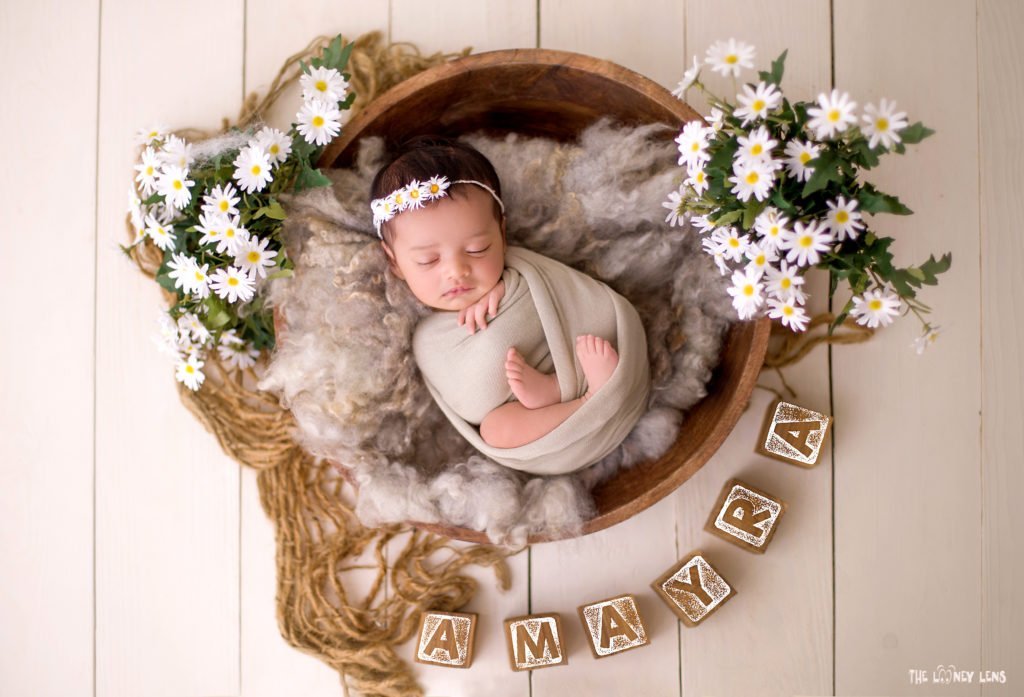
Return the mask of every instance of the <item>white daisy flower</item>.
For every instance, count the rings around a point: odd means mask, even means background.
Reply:
[[[809,322],[809,318],[806,312],[803,308],[796,305],[794,298],[791,297],[785,300],[780,300],[773,298],[767,298],[768,312],[768,316],[773,319],[780,319],[783,325],[788,327],[794,331],[805,331]]]
[[[292,150],[291,138],[283,132],[277,129],[270,127],[265,127],[255,134],[255,144],[267,154],[271,167],[286,161]]]
[[[862,219],[861,213],[857,211],[858,201],[854,198],[848,202],[841,196],[835,201],[827,201],[829,212],[826,217],[825,224],[838,241],[843,241],[848,235],[851,240],[855,240],[859,232],[865,228]]]
[[[229,182],[222,185],[216,185],[208,194],[204,195],[201,210],[208,215],[218,214],[226,216],[233,215],[237,215],[239,212],[237,205],[241,199],[237,195],[237,191]]]
[[[232,176],[238,182],[241,189],[247,193],[251,193],[264,190],[268,182],[273,180],[269,158],[266,152],[261,147],[248,146],[242,148],[233,163],[236,168]]]
[[[869,138],[869,147],[874,149],[880,141],[884,147],[889,148],[902,140],[897,133],[908,125],[905,112],[895,112],[895,103],[882,98],[878,107],[871,104],[866,105],[862,119],[865,123],[863,131]]]
[[[750,319],[764,303],[763,286],[758,279],[751,272],[738,270],[733,273],[731,280],[732,286],[726,290],[733,298],[733,306],[737,311],[740,320]]]
[[[702,163],[700,166],[687,166],[688,178],[684,181],[684,185],[691,187],[699,197],[707,190],[709,186],[706,173]]]
[[[745,271],[751,272],[755,274],[756,278],[761,279],[767,268],[770,268],[770,262],[778,261],[778,254],[774,248],[770,247],[763,247],[755,243],[749,243],[744,256],[749,260],[745,267]]]
[[[311,69],[308,74],[303,74],[300,78],[300,82],[303,92],[302,97],[304,101],[310,101],[317,98],[327,104],[336,103],[345,100],[348,83],[340,72],[333,68],[318,67]]]
[[[737,141],[739,147],[735,156],[735,163],[742,164],[757,162],[766,162],[771,161],[772,150],[779,142],[771,138],[771,134],[766,127],[762,125],[756,130],[751,132],[745,136],[738,136]],[[777,167],[773,162],[773,167]]]
[[[325,102],[319,99],[314,99],[304,103],[301,109],[296,116],[298,125],[297,130],[305,139],[309,143],[320,146],[328,144],[339,132],[341,127],[340,119],[342,113],[337,109],[337,105]]]
[[[710,239],[714,240],[717,245],[717,251],[721,252],[726,259],[736,262],[741,262],[749,245],[749,238],[745,235],[741,236],[735,227],[728,227],[716,229],[711,235]]]
[[[815,132],[815,137],[819,140],[832,137],[846,130],[847,127],[856,123],[857,119],[853,112],[857,102],[850,101],[848,93],[844,92],[840,94],[838,90],[833,89],[830,94],[820,93],[817,99],[819,107],[810,107],[807,112],[811,118],[807,125]]]
[[[901,307],[901,300],[893,293],[884,287],[866,291],[862,296],[853,296],[854,307],[849,314],[855,317],[858,324],[874,329],[880,326],[887,326],[893,323],[893,318],[897,316]]]
[[[798,275],[798,266],[790,266],[784,259],[777,268],[771,264],[766,270],[766,291],[773,297],[780,300],[786,300],[793,298],[797,304],[803,304],[805,297],[800,287],[806,282],[802,275]]]
[[[195,298],[204,299],[210,296],[210,292],[208,270],[210,265],[207,263],[200,266],[196,260],[192,259],[188,289],[187,291]]]
[[[925,333],[915,339],[911,345],[915,350],[918,355],[922,355],[926,349],[938,339],[940,333],[939,330],[940,328],[936,326],[934,327],[929,325],[926,330]]]
[[[743,119],[741,125],[745,126],[748,122],[766,117],[770,111],[777,109],[782,103],[783,96],[776,85],[760,82],[755,89],[748,84],[743,86],[742,93],[737,95],[737,100],[742,106],[734,111],[733,115]]]
[[[716,226],[710,222],[707,215],[691,216],[691,223],[697,228],[700,233],[706,233],[715,229]]]
[[[178,358],[179,354],[178,346],[179,336],[176,324],[166,312],[161,312],[158,316],[159,333],[151,337],[160,352]]]
[[[184,384],[190,389],[194,391],[198,389],[203,382],[205,377],[201,369],[204,365],[204,362],[199,360],[197,356],[194,354],[185,359],[179,360],[176,372],[176,379]]]
[[[221,254],[226,253],[233,256],[237,254],[240,245],[244,244],[249,239],[250,235],[247,229],[241,226],[239,216],[234,216],[226,221],[221,237],[217,242],[216,252]]]
[[[663,207],[669,210],[669,212],[664,221],[671,226],[683,226],[686,222],[686,218],[685,201],[684,197],[685,191],[683,187],[668,194],[668,200],[662,203]]]
[[[136,134],[135,143],[141,145],[150,145],[164,137],[167,132],[166,126],[158,125],[147,129],[139,129]]]
[[[710,237],[706,237],[701,240],[702,247],[706,253],[712,256],[719,270],[721,275],[729,274],[730,268],[723,253],[719,249],[718,243]]]
[[[159,175],[156,187],[158,193],[164,196],[165,204],[170,207],[181,210],[188,206],[191,200],[191,193],[190,188],[196,182],[188,179],[188,171],[176,165],[169,165]]]
[[[159,156],[162,162],[169,166],[175,166],[187,171],[195,161],[193,153],[193,145],[185,141],[184,139],[174,135],[168,136],[159,153]]]
[[[787,172],[798,181],[807,181],[814,172],[814,168],[807,166],[808,162],[818,157],[820,153],[820,146],[809,141],[802,141],[795,139],[787,143],[784,152],[787,157],[784,161]]]
[[[794,231],[785,233],[779,250],[787,252],[786,261],[795,263],[799,266],[811,266],[817,264],[820,260],[820,253],[830,250],[835,237],[818,221],[812,221],[806,224],[797,221],[794,227]]]
[[[427,185],[416,180],[414,180],[405,187],[405,192],[407,197],[409,209],[413,209],[422,208],[427,198]]]
[[[246,344],[239,339],[239,343],[221,343],[217,348],[220,359],[229,369],[244,369],[250,367],[255,364],[256,359],[259,355],[259,351],[250,344]]]
[[[761,237],[760,245],[765,248],[779,249],[784,233],[788,231],[787,225],[790,220],[782,215],[777,208],[769,206],[755,218],[754,229]]]
[[[211,334],[196,314],[189,312],[185,312],[178,320],[178,327],[179,335],[187,334],[191,339],[201,345],[207,343],[211,338]]]
[[[449,187],[449,183],[446,177],[442,176],[434,176],[426,182],[426,198],[429,199],[439,198],[446,195],[446,191]]]
[[[146,226],[145,232],[161,250],[166,251],[173,247],[176,237],[172,226],[163,225],[155,218],[151,215],[147,215],[145,221]]]
[[[742,163],[736,163],[733,168],[734,176],[729,177],[727,181],[735,183],[730,192],[736,195],[739,200],[747,202],[752,194],[760,202],[769,196],[773,183],[774,177],[773,172],[766,163],[758,161],[748,162]]]
[[[738,77],[742,68],[752,69],[754,67],[753,60],[755,56],[755,50],[753,46],[731,38],[726,41],[716,41],[706,52],[706,63],[711,66],[712,70],[724,76]]]
[[[724,124],[724,120],[725,116],[724,112],[716,107],[712,107],[708,118],[708,122],[713,134],[718,133],[722,128]]]
[[[147,146],[142,153],[142,162],[134,167],[138,171],[135,180],[141,184],[143,193],[147,197],[155,192],[156,188],[156,178],[159,173],[160,165],[160,161],[152,147]]]
[[[218,345],[240,345],[244,343],[243,339],[237,335],[237,329],[234,328],[227,330],[222,332],[218,340]]]
[[[230,220],[227,216],[216,213],[201,213],[199,217],[199,223],[195,226],[197,231],[203,234],[198,243],[204,245],[213,243],[219,244],[223,238],[224,230],[228,225]]]
[[[174,253],[171,260],[167,262],[167,267],[172,270],[167,274],[174,282],[175,289],[180,288],[188,292],[187,288],[191,278],[191,267],[195,260],[182,253]]]
[[[142,200],[134,186],[131,184],[129,192],[129,203],[127,211],[129,212],[131,223],[136,232],[136,238],[133,242],[133,245],[138,243],[145,236],[145,225],[144,221],[145,213],[143,209]]]
[[[680,155],[678,165],[697,166],[711,159],[707,149],[709,142],[710,129],[706,128],[701,121],[692,121],[685,124],[681,132],[674,141],[678,144]]]
[[[680,99],[683,99],[687,90],[692,86],[696,79],[700,69],[700,63],[697,56],[693,56],[693,66],[685,71],[683,76],[676,88],[672,91],[672,95]]]
[[[228,266],[226,269],[222,268],[216,269],[211,276],[210,284],[212,289],[220,298],[225,299],[230,303],[240,300],[245,303],[253,297],[255,289],[254,281],[245,272],[234,266]]]
[[[273,267],[276,263],[274,259],[279,253],[275,250],[267,250],[269,238],[260,239],[255,236],[251,236],[237,246],[235,254],[235,265],[247,272],[251,279],[266,278],[266,267]]]

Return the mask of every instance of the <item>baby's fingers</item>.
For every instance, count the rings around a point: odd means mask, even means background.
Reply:
[[[497,293],[493,293],[489,296],[488,303],[488,314],[492,319],[496,314],[500,300],[500,299]]]
[[[482,329],[487,328],[486,316],[488,309],[486,305],[482,304],[478,304],[474,309],[476,317],[476,324]]]

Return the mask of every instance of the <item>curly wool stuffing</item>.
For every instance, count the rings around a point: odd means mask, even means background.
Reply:
[[[334,185],[288,197],[284,239],[296,272],[293,278],[272,281],[268,298],[281,324],[275,352],[258,386],[276,393],[298,422],[297,441],[310,452],[350,470],[359,487],[357,514],[367,526],[409,520],[483,530],[494,543],[521,547],[530,535],[573,535],[595,512],[590,490],[620,468],[659,457],[673,445],[686,410],[703,398],[733,313],[722,278],[691,228],[667,226],[662,201],[678,185],[679,171],[665,125],[622,128],[603,120],[587,129],[577,143],[567,144],[512,134],[502,139],[477,134],[464,138],[491,159],[501,177],[509,242],[555,258],[603,281],[635,304],[647,332],[652,381],[648,410],[622,444],[603,460],[580,472],[556,477],[531,476],[493,463],[470,447],[447,421],[426,390],[412,356],[411,340],[416,323],[432,310],[421,305],[402,281],[390,273],[373,227],[368,198],[370,180],[385,160],[381,139],[364,139],[353,168],[327,172]]]

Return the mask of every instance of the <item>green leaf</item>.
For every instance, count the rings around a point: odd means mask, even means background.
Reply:
[[[294,276],[294,269],[284,268],[267,275],[269,279],[284,278],[288,278]]]
[[[915,144],[920,142],[925,138],[933,135],[935,131],[924,126],[922,122],[917,122],[899,131],[898,133],[903,143],[910,144]]]
[[[856,142],[855,147],[858,162],[863,169],[870,169],[879,165],[879,154],[883,153],[885,148],[877,148],[873,149],[869,147],[867,141],[859,138]]]
[[[805,185],[801,195],[806,198],[811,194],[826,188],[829,182],[841,183],[843,179],[839,172],[840,157],[830,149],[826,149],[816,158],[809,161],[806,165],[814,168],[812,175]]]
[[[753,200],[747,205],[743,212],[742,228],[746,230],[750,230],[753,227],[755,218],[763,211],[767,204],[768,200],[760,201]]]
[[[779,86],[781,82],[784,72],[785,59],[789,50],[787,48],[772,64],[770,72],[762,71],[759,72],[759,77],[762,81]]]
[[[712,221],[716,227],[720,227],[734,223],[742,217],[745,212],[741,209],[737,210],[731,211]]]
[[[231,320],[231,316],[226,310],[222,301],[216,295],[210,295],[203,301],[208,309],[205,325],[212,330],[217,330],[222,328]]]
[[[924,276],[923,283],[929,285],[937,285],[937,275],[946,271],[951,267],[951,254],[947,253],[938,260],[934,259],[934,255],[930,255],[928,260],[920,266],[920,271]]]
[[[297,178],[295,184],[295,189],[297,192],[302,190],[316,188],[322,186],[330,186],[331,180],[325,176],[317,169],[312,168],[308,166],[304,166]]]
[[[857,195],[861,210],[872,213],[887,213],[899,215],[909,215],[914,213],[894,196],[880,192],[872,185],[868,184],[864,186]]]

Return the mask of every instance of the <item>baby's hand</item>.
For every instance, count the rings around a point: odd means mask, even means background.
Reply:
[[[503,279],[499,281],[491,291],[472,305],[459,311],[458,323],[461,327],[464,323],[470,334],[474,334],[477,328],[483,329],[487,327],[486,319],[489,315],[492,319],[496,314],[498,306],[505,293],[505,285]]]

